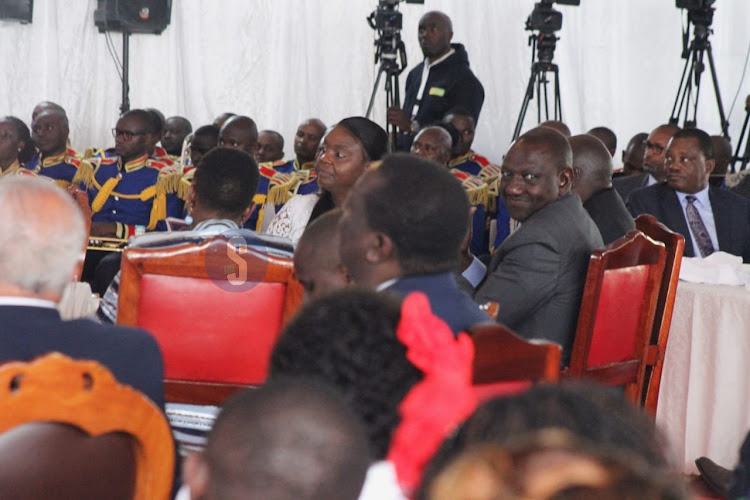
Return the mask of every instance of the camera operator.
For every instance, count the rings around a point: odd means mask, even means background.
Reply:
[[[463,44],[450,44],[453,35],[451,19],[442,12],[432,11],[423,15],[419,23],[418,38],[425,60],[409,72],[406,82],[406,88],[403,109],[392,107],[388,110],[388,122],[398,127],[401,132],[398,150],[408,150],[416,133],[421,127],[439,122],[451,108],[462,107],[468,110],[477,122],[484,99],[484,90],[482,85],[470,69],[468,57]]]

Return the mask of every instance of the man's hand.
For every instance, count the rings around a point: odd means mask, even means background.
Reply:
[[[405,111],[398,107],[395,106],[388,109],[387,113],[387,117],[388,123],[395,125],[403,132],[410,132],[411,128],[411,121],[409,117]]]

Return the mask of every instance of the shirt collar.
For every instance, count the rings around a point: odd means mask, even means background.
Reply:
[[[51,301],[36,298],[24,297],[0,296],[0,306],[21,306],[36,307],[52,309],[56,309],[56,304]]]
[[[682,206],[684,206],[687,204],[686,197],[689,196],[693,196],[696,198],[700,205],[705,207],[710,206],[710,203],[708,191],[708,184],[704,189],[698,192],[694,193],[686,193],[678,191],[675,191]]]
[[[449,51],[445,54],[436,60],[434,62],[430,63],[428,58],[425,58],[424,61],[425,66],[429,68],[433,67],[441,63],[447,59],[449,57],[455,53],[455,49],[451,47]]]
[[[0,171],[0,177],[1,177],[12,174],[20,168],[20,164],[17,158],[8,168],[3,171]]]

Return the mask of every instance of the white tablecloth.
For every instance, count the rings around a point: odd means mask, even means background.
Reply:
[[[708,456],[722,466],[732,468],[737,460],[739,448],[750,426],[750,293],[740,286],[698,284],[679,281],[665,360],[656,420],[671,442],[678,462],[686,473],[698,473],[693,460],[701,456]]]

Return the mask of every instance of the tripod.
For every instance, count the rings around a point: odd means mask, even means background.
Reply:
[[[549,106],[548,83],[550,83],[547,74],[551,73],[554,77],[553,115],[555,120],[562,120],[562,115],[558,66],[552,62],[557,39],[553,32],[541,32],[537,34],[532,34],[529,38],[529,43],[532,47],[532,58],[531,73],[522,105],[516,124],[512,139],[515,140],[519,137],[530,101],[534,98],[535,88],[537,97],[539,100],[537,108],[537,122],[542,123],[542,97],[546,120],[550,119]]]
[[[711,44],[708,38],[712,31],[709,27],[712,22],[714,8],[705,8],[688,10],[688,26],[683,36],[683,44],[684,48],[682,56],[686,60],[669,123],[677,125],[684,108],[684,128],[695,128],[697,124],[697,111],[700,94],[701,77],[705,69],[704,56],[708,57],[709,67],[715,94],[722,132],[723,136],[729,139],[728,124],[724,111],[715,68]],[[687,41],[689,26],[691,22],[694,26],[694,37],[688,47]],[[693,87],[695,87],[695,96],[693,101],[692,98]],[[689,118],[692,99],[692,118]]]
[[[371,114],[381,78],[385,75],[386,110],[392,107],[400,107],[399,76],[407,66],[405,47],[398,34],[383,36],[375,42],[376,47],[375,64],[380,63],[376,79],[374,83],[365,117],[369,119]],[[396,125],[388,124],[386,119],[386,130],[391,141],[392,149],[396,150],[398,143],[398,131]]]
[[[750,95],[748,95],[746,99],[745,109],[746,111],[746,115],[734,155],[731,159],[731,171],[734,172],[745,170],[750,160],[750,137],[745,136],[750,122]],[[742,149],[743,141],[747,141],[745,143],[744,151],[740,157],[740,152]],[[738,169],[737,167],[737,162],[740,162]]]

